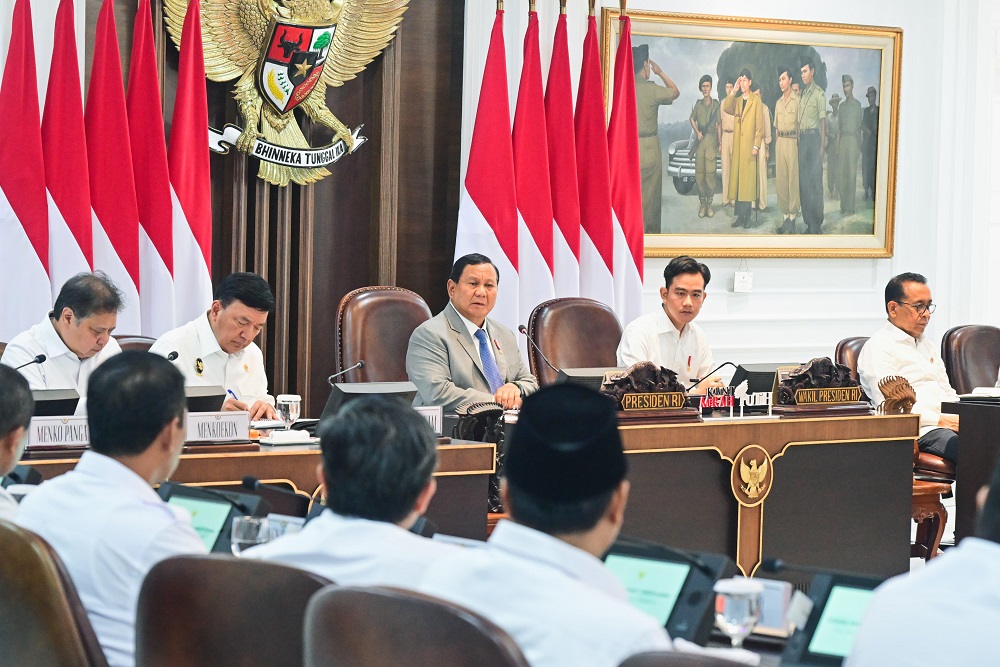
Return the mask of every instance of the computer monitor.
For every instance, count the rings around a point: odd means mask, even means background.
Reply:
[[[269,503],[259,495],[184,485],[166,481],[158,488],[158,495],[169,504],[183,508],[190,512],[192,519],[192,526],[210,552],[231,553],[231,530],[233,519],[238,516],[266,516],[270,511]]]
[[[188,412],[217,412],[221,410],[227,396],[226,389],[220,386],[214,385],[207,386],[185,386],[185,392]]]
[[[67,416],[74,415],[80,398],[79,393],[73,389],[42,389],[38,390],[31,390],[34,400],[33,416],[40,417]]]
[[[707,641],[713,624],[714,600],[713,586],[718,579],[731,576],[737,571],[731,559],[721,554],[681,551],[653,543],[622,536],[611,548],[605,558],[605,566],[626,588],[629,603],[657,619],[667,630],[671,637],[682,637],[690,641],[704,645]]]
[[[781,662],[784,667],[832,667],[841,665],[850,652],[865,612],[874,594],[874,589],[884,581],[880,578],[840,573],[815,574],[810,586],[809,595],[814,604],[806,625],[794,633],[787,643]]]
[[[596,391],[600,391],[604,380],[605,374],[612,371],[616,372],[625,370],[625,368],[613,367],[593,367],[589,368],[563,368],[559,370],[556,383],[570,382],[580,384]]]
[[[418,389],[412,382],[405,381],[403,382],[376,382],[354,383],[333,383],[330,395],[320,419],[337,414],[343,404],[360,397],[373,395],[397,397],[407,405],[411,405]]]

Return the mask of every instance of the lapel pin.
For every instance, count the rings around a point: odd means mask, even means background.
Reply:
[[[202,376],[204,371],[204,364],[202,358],[197,358],[195,362],[195,371],[198,376]]]

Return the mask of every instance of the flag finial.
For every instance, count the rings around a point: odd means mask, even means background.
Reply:
[[[535,12],[536,10],[536,0],[529,0],[529,12]]]
[[[502,0],[497,0],[497,11],[503,11],[504,9],[504,1]]]
[[[596,14],[596,0],[589,0],[589,16],[595,16]]]
[[[560,0],[560,13],[562,14],[566,14],[567,12],[567,0]]]

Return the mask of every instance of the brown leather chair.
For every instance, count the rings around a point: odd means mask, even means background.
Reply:
[[[738,663],[712,656],[687,653],[681,653],[673,651],[653,651],[637,654],[628,658],[621,663],[620,667],[732,667]]]
[[[515,643],[507,633],[480,615],[457,605],[417,593],[389,588],[331,587],[318,592],[309,603],[305,624],[305,667],[330,667],[344,665],[355,667],[395,667],[399,665],[433,665],[437,667],[527,667],[528,663]]]
[[[155,565],[144,580],[139,597],[136,625],[136,667],[205,667],[219,665],[239,665],[243,667],[261,667],[279,665],[303,665],[302,625],[308,600],[330,582],[319,575],[271,562],[237,559],[222,555],[171,557]]]
[[[575,297],[566,297],[546,301],[535,307],[529,319],[527,327],[528,332],[545,355],[556,368],[574,368],[613,367],[617,365],[617,348],[622,337],[623,329],[614,311],[606,305],[591,299]],[[529,360],[531,372],[539,379],[540,385],[549,385],[556,381],[557,373],[549,367],[534,348],[529,345]]]
[[[4,353],[7,343],[5,342],[0,342],[0,357]]]
[[[123,351],[148,351],[155,341],[154,338],[136,335],[115,335],[114,337]]]
[[[335,373],[354,366],[360,359],[365,362],[364,367],[349,372],[339,378],[340,382],[379,382],[408,380],[405,365],[405,359],[410,336],[417,326],[431,318],[431,312],[423,298],[411,290],[390,286],[372,286],[354,290],[342,298],[337,310],[336,365]]]
[[[941,341],[941,355],[953,388],[960,394],[967,394],[977,387],[994,386],[997,381],[1000,364],[1000,328],[986,325],[963,325],[948,330]]]
[[[918,479],[935,482],[952,483],[955,479],[955,467],[953,463],[931,453],[920,451],[914,465],[914,471]],[[837,344],[835,352],[835,362],[849,367],[853,378],[858,379],[857,362],[864,344],[868,341],[868,337],[851,337],[842,340]]]
[[[9,522],[0,520],[0,648],[0,662],[9,665],[45,665],[49,667],[107,667],[107,662],[73,583],[58,556],[42,538]]]

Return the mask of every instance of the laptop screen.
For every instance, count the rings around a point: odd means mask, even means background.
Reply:
[[[617,554],[609,554],[604,564],[623,585],[627,592],[630,604],[655,618],[664,626],[668,621],[691,569],[689,564]]]
[[[864,614],[874,594],[874,590],[860,589],[842,585],[834,585],[823,610],[808,647],[808,653],[845,657],[850,653]]]
[[[192,526],[209,551],[213,550],[225,525],[233,506],[226,502],[176,495],[171,495],[167,501],[171,505],[182,507],[190,512],[192,519]]]

